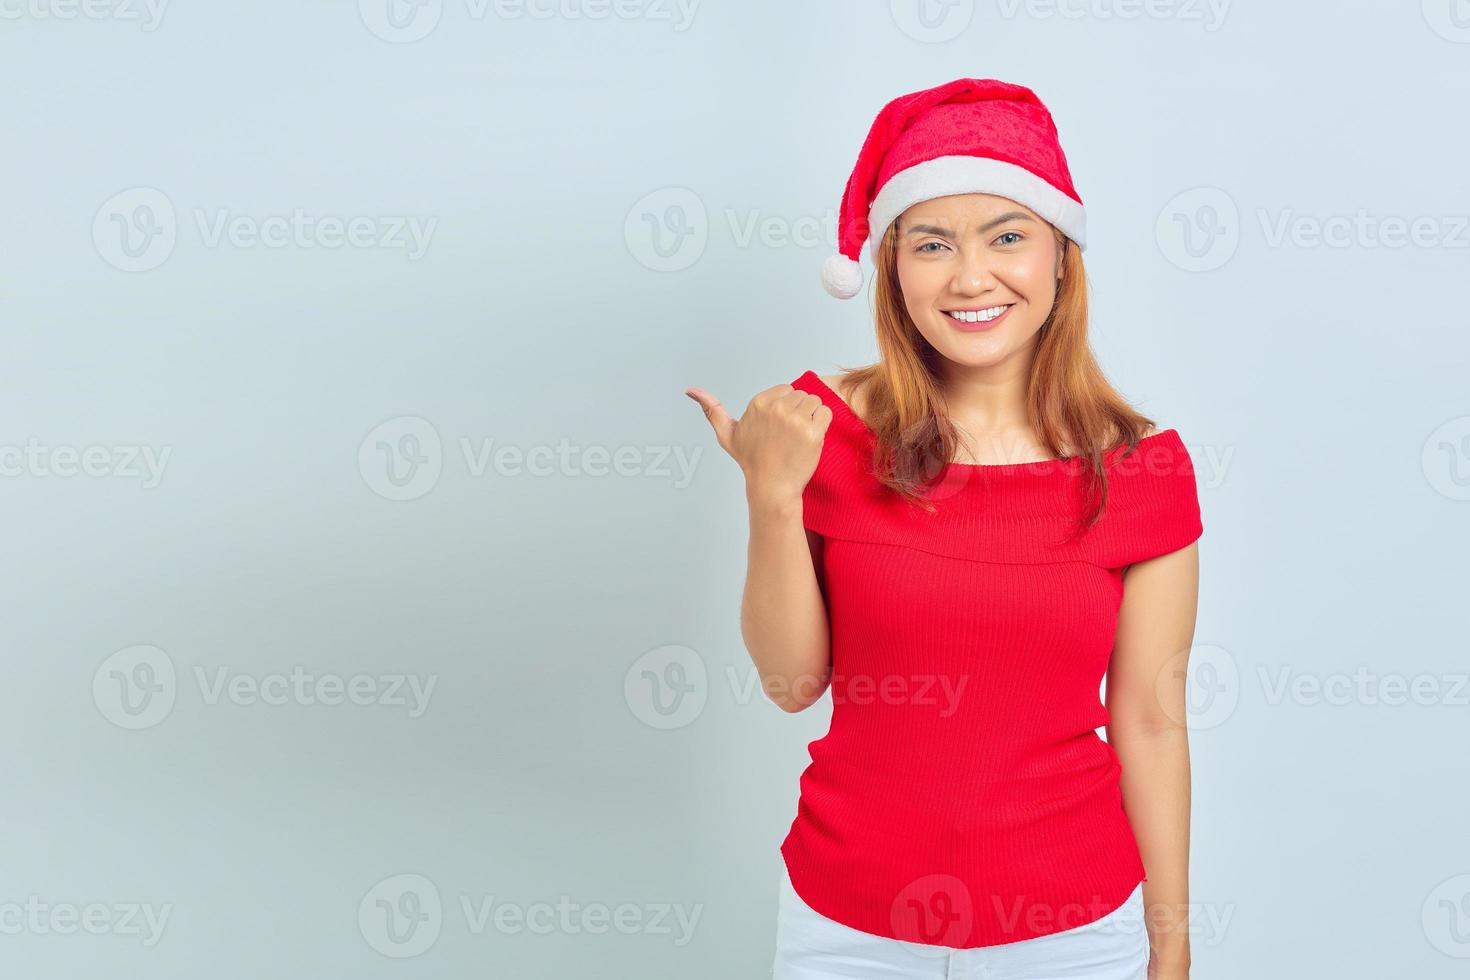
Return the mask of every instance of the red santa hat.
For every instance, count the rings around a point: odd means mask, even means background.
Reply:
[[[942,196],[967,193],[987,193],[1009,198],[1031,209],[1085,249],[1085,217],[1082,201],[1074,188],[1054,123],[1047,108],[1029,88],[992,79],[961,79],[896,98],[882,108],[867,135],[840,203],[837,253],[826,258],[822,271],[823,288],[838,298],[849,298],[857,294],[863,281],[859,261],[863,242],[870,239],[870,257],[876,261],[878,246],[891,221],[913,204]]]

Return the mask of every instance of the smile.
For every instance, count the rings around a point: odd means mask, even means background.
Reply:
[[[945,315],[949,317],[964,329],[980,329],[987,328],[1003,318],[1013,304],[1005,304],[977,310],[955,310],[945,311]]]

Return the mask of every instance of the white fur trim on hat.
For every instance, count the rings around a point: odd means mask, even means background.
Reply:
[[[1024,205],[1055,226],[1085,250],[1085,213],[1082,205],[1043,179],[1015,164],[990,158],[967,155],[939,156],[902,170],[888,179],[872,202],[869,213],[868,249],[875,262],[882,238],[892,221],[914,204],[939,197],[969,193],[984,193],[1005,197]]]

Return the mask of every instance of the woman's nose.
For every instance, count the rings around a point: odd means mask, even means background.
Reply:
[[[975,292],[982,292],[988,287],[994,285],[994,279],[990,271],[983,261],[977,258],[963,260],[957,272],[956,288],[962,291]]]

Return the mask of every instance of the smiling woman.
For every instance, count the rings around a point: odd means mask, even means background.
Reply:
[[[974,194],[947,197],[916,204],[898,218],[893,227],[898,249],[898,269],[906,304],[916,324],[930,322],[933,310],[943,314],[963,333],[979,333],[997,327],[1017,307],[1030,327],[1022,326],[1028,336],[1038,330],[1049,314],[1061,273],[1062,244],[1032,212],[1015,210],[1012,202],[992,195]],[[943,351],[944,335],[924,334],[934,348]],[[990,217],[996,209],[1004,213]]]
[[[1190,456],[1175,428],[1158,431],[1109,385],[1088,345],[1082,211],[1049,113],[1030,89],[989,79],[964,79],[890,101],[873,124],[841,201],[838,254],[825,262],[822,283],[837,297],[857,295],[862,245],[872,253],[878,363],[826,379],[812,371],[756,395],[737,422],[709,394],[690,389],[745,476],[751,526],[741,634],[773,702],[799,712],[832,690],[830,730],[809,746],[796,814],[783,844],[774,978],[998,976],[1128,980],[1187,979],[1188,766],[1183,685],[1194,620],[1200,516]],[[943,708],[920,690],[955,691]]]
[[[1106,379],[1089,346],[1087,287],[1080,246],[1026,205],[992,193],[971,192],[918,201],[894,218],[875,245],[875,324],[883,357],[879,363],[846,372],[835,380],[876,435],[870,467],[877,481],[924,507],[931,494],[925,489],[950,464],[1079,458],[1088,462],[1091,508],[1081,524],[1088,526],[1101,518],[1110,475],[1102,462],[1107,451],[1135,445],[1156,428],[1152,420],[1136,412]]]

